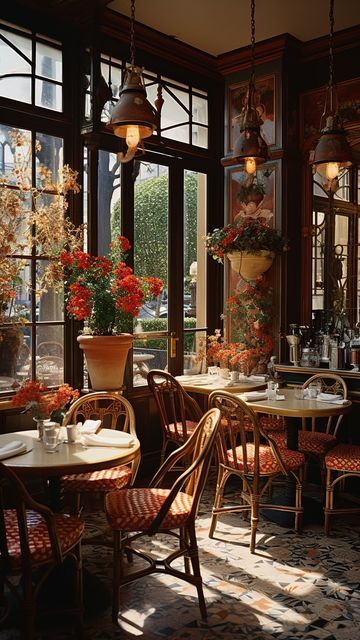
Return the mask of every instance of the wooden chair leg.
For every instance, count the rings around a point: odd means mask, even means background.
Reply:
[[[255,553],[257,528],[259,519],[259,504],[260,496],[257,494],[253,494],[251,497],[251,517],[250,522],[251,524],[250,553]]]
[[[226,481],[229,476],[225,471],[221,465],[219,465],[218,472],[217,480],[215,497],[212,512],[212,517],[210,525],[209,533],[209,537],[212,538],[214,534],[216,527],[217,522],[218,514],[214,513],[214,509],[218,509],[222,507],[223,501],[223,497],[224,489]]]
[[[329,536],[330,524],[330,513],[333,508],[333,488],[331,480],[331,470],[327,468],[326,479],[326,497],[324,513],[324,526],[325,534]]]
[[[195,580],[195,585],[197,590],[199,607],[202,619],[205,620],[207,619],[207,612],[204,594],[203,589],[202,578],[201,574],[197,543],[194,525],[192,524],[188,532],[188,536],[190,543],[190,554],[192,567]]]

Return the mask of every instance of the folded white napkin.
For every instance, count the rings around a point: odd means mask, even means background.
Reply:
[[[239,394],[239,397],[246,402],[247,401],[253,401],[267,399],[267,395],[266,391],[250,391],[245,393]]]
[[[285,395],[277,394],[276,396],[276,400],[278,401],[285,400]]]
[[[79,430],[81,434],[95,434],[101,425],[101,420],[93,420],[87,419],[80,427],[79,425]]]
[[[343,397],[339,394],[334,394],[330,393],[320,392],[317,397],[319,399],[323,401],[331,401],[331,402],[338,399],[340,399]]]
[[[14,440],[0,447],[0,460],[8,458],[26,452],[27,449],[26,444],[18,440]]]
[[[251,375],[250,377],[249,375],[249,380],[253,381],[264,382],[266,381],[266,376],[264,375]]]
[[[119,447],[124,448],[133,446],[135,441],[133,437],[129,434],[124,432],[114,431],[114,433],[110,435],[92,434],[82,434],[82,441],[84,445],[90,446],[113,447]]]
[[[325,399],[319,396],[322,394],[319,394],[316,399],[318,402],[322,402],[340,405],[346,404],[349,402],[348,401],[338,396],[333,396],[331,400],[330,398]],[[325,395],[329,395],[331,394],[327,394]]]

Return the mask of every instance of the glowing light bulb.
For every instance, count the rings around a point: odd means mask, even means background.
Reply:
[[[336,178],[339,174],[339,163],[335,162],[330,162],[326,164],[326,177],[328,180],[332,180]]]
[[[129,148],[132,149],[132,148],[136,148],[140,140],[140,134],[139,127],[136,125],[130,125],[127,127],[126,136],[126,142]]]
[[[256,163],[254,158],[252,157],[248,157],[247,159],[246,157],[245,168],[246,172],[251,175],[255,173],[256,171]]]

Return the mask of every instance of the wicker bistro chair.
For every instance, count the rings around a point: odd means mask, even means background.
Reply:
[[[65,559],[69,558],[74,566],[74,583],[69,582],[68,589],[74,602],[52,610],[42,607],[41,614],[46,615],[53,613],[73,614],[76,618],[80,634],[83,618],[81,554],[81,540],[84,529],[84,523],[79,517],[60,514],[55,514],[47,507],[33,500],[20,480],[11,469],[0,463],[0,587],[3,598],[1,604],[6,605],[5,597],[7,592],[19,602],[21,609],[19,620],[21,627],[21,637],[25,640],[33,639],[37,598],[42,587],[46,588],[44,583],[49,576]],[[5,606],[4,614],[0,621],[5,621],[10,608]]]
[[[70,424],[89,419],[100,419],[104,428],[120,429],[131,434],[136,437],[135,416],[133,408],[128,400],[122,396],[112,392],[93,392],[76,400],[71,406],[65,418],[65,424]],[[98,471],[62,476],[61,481],[63,491],[67,494],[74,494],[75,512],[79,513],[81,506],[81,494],[91,492],[98,492],[103,494],[109,491],[132,485],[136,477],[140,460],[140,454],[132,463]]]
[[[159,414],[163,437],[161,453],[161,464],[164,460],[167,448],[170,443],[179,446],[183,444],[194,430],[203,413],[196,401],[189,395],[186,392],[180,384],[170,373],[159,370],[151,370],[147,375],[147,379],[149,387],[155,399]]]
[[[337,506],[334,505],[334,490],[345,481],[345,479],[352,476],[360,479],[360,445],[346,444],[338,444],[327,453],[325,457],[326,477],[326,499],[324,511],[324,524],[325,532],[328,536],[330,528],[330,517],[335,515],[360,513],[360,507],[347,505]]]
[[[302,418],[302,427],[298,434],[299,440],[299,450],[307,457],[315,457],[320,460],[320,468],[323,486],[325,486],[325,457],[328,451],[337,444],[337,436],[343,415],[337,416],[329,416],[323,430],[320,430],[320,426],[321,418]],[[327,372],[314,375],[307,379],[302,386],[304,390],[308,389],[309,385],[314,382],[318,382],[322,393],[336,394],[341,395],[342,399],[347,399],[347,386],[345,382],[339,375]],[[274,438],[279,446],[286,446],[286,433],[274,433]]]
[[[228,392],[214,391],[209,397],[209,406],[218,408],[222,414],[216,442],[218,457],[218,477],[210,527],[209,536],[213,537],[216,528],[218,516],[223,513],[250,512],[250,552],[255,553],[257,528],[260,508],[292,512],[295,514],[295,529],[300,532],[303,509],[302,504],[302,478],[305,459],[302,453],[278,447],[268,432],[263,430],[256,414],[238,397]],[[287,476],[295,480],[295,505],[272,504],[263,501],[263,497],[275,479],[280,477]],[[232,474],[240,477],[243,483],[240,504],[225,506],[223,498],[225,486]],[[248,429],[251,422],[253,429]]]
[[[113,622],[117,622],[120,587],[146,575],[153,573],[163,573],[185,580],[196,587],[201,615],[206,619],[206,606],[203,592],[195,528],[195,520],[199,504],[207,477],[220,416],[219,410],[212,409],[202,417],[197,427],[183,445],[172,452],[155,475],[148,488],[130,488],[108,493],[105,499],[105,508],[108,522],[113,530],[114,541],[113,608]],[[156,546],[148,553],[133,546],[133,542],[143,536],[153,536],[158,533],[167,534],[177,539],[180,546],[163,559],[155,559]],[[128,553],[133,553],[142,558],[148,563],[145,567],[124,575],[122,550]],[[169,475],[180,460],[191,461],[169,488],[162,488],[163,484],[168,487]],[[184,571],[172,567],[172,561],[184,556]]]

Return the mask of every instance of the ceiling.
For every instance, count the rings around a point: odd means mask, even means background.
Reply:
[[[136,20],[167,35],[215,56],[250,44],[250,0],[136,0],[135,13]],[[257,0],[255,12],[256,30],[256,41],[264,40],[283,33],[288,33],[302,41],[306,41],[329,34],[329,0]],[[334,17],[335,21],[334,30],[339,31],[360,23],[360,0],[335,0]],[[106,4],[108,8],[128,16],[130,15],[130,0],[114,0]]]

